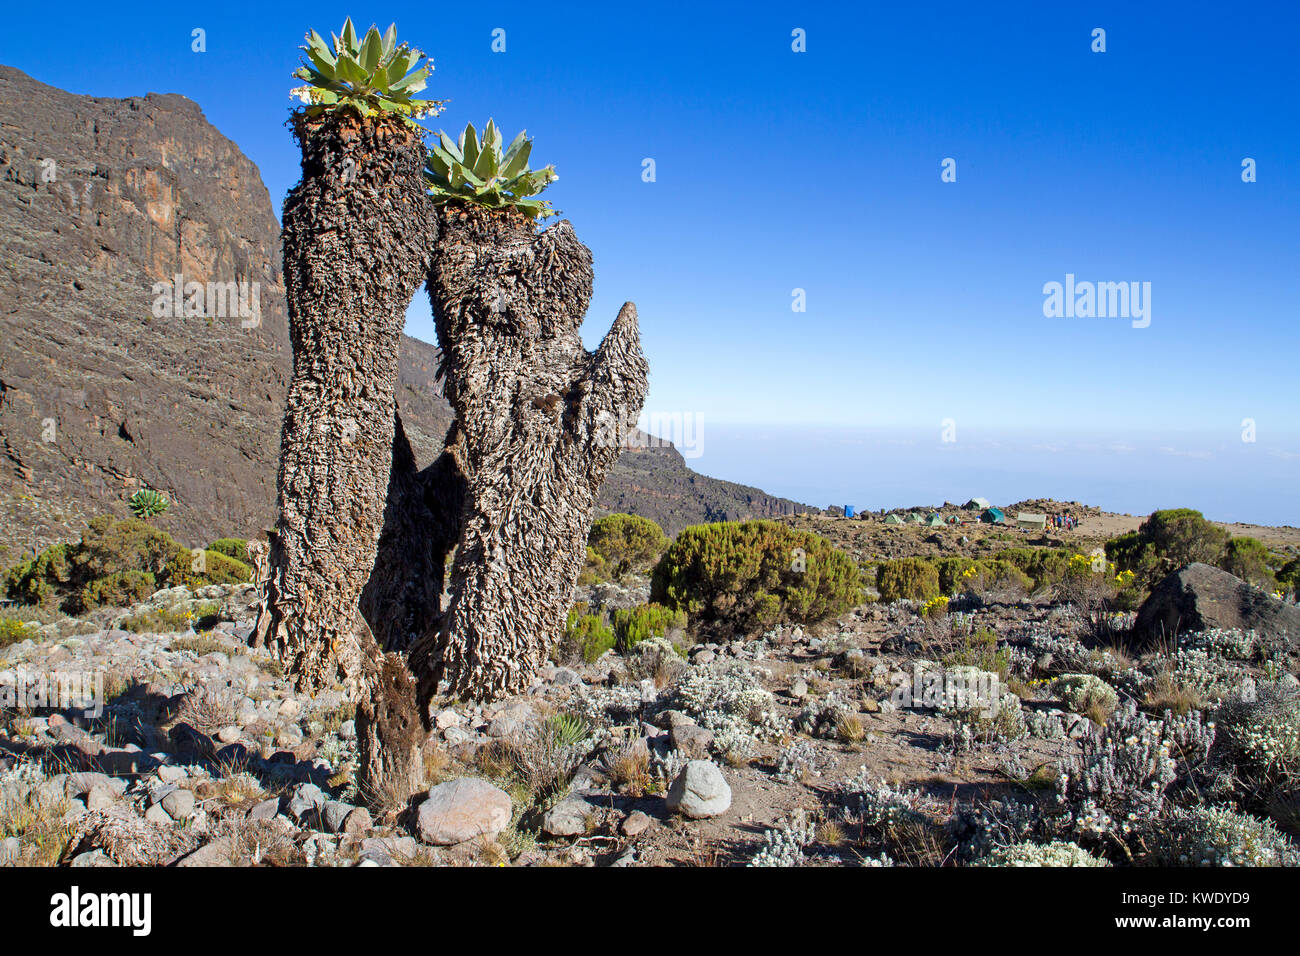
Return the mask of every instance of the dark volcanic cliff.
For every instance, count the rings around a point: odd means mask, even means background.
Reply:
[[[222,535],[253,535],[271,522],[282,410],[291,365],[276,219],[257,168],[184,97],[158,94],[120,100],[71,95],[0,65],[0,461],[0,567],[36,546],[77,535],[85,518],[103,511],[126,514],[125,499],[141,485],[156,488],[173,499],[173,508],[158,522],[189,544],[205,543]],[[691,472],[674,448],[628,451],[606,482],[601,507],[645,514],[673,530],[691,522],[792,513],[801,505]],[[450,410],[434,388],[437,348],[405,339],[399,396],[406,428],[421,463],[431,460],[450,420]],[[206,290],[199,315],[166,314],[155,286],[179,275]],[[208,283],[257,283],[257,311],[248,318],[218,306]]]

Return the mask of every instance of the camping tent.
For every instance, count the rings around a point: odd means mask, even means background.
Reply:
[[[991,507],[980,513],[980,521],[984,523],[997,524],[1005,523],[1005,517],[1001,508]]]
[[[923,524],[925,519],[918,513],[914,512],[908,514],[906,518],[906,522],[912,524]]]
[[[889,513],[884,519],[884,524],[891,525],[901,525],[905,523],[896,513]]]
[[[990,507],[990,503],[988,499],[976,497],[969,500],[964,507],[969,510],[982,511]]]
[[[937,513],[932,513],[926,521],[926,525],[932,527],[945,527],[946,524],[942,516]]]
[[[1038,530],[1042,531],[1046,530],[1046,515],[1022,512],[1018,512],[1016,516],[1016,527],[1029,530]]]

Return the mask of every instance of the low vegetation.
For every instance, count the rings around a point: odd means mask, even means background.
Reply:
[[[229,552],[246,553],[246,542],[221,538],[220,548],[190,550],[174,540],[169,534],[138,518],[117,519],[107,515],[90,520],[79,542],[55,544],[38,554],[7,569],[0,577],[0,586],[8,598],[25,605],[77,615],[101,606],[125,606],[142,601],[158,589],[176,586],[195,588],[207,585],[241,583],[251,579],[251,567]]]
[[[839,614],[863,600],[861,574],[854,560],[821,537],[770,521],[745,521],[693,526],[683,530],[656,566],[652,579],[651,598],[665,607],[686,612],[695,626],[703,628],[766,628],[781,622],[812,623]]]

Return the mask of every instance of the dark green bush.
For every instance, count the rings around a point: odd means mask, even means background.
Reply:
[[[1181,508],[1156,511],[1144,521],[1138,530],[1139,536],[1153,546],[1158,554],[1176,568],[1195,562],[1214,564],[1221,555],[1229,537],[1228,533],[1207,521],[1200,512],[1192,509]]]
[[[950,557],[938,559],[934,562],[938,576],[938,584],[940,593],[946,595],[954,593],[960,586],[962,577],[968,569],[974,567],[976,563],[974,559],[962,557]]]
[[[966,576],[963,585],[964,590],[977,594],[981,594],[989,591],[1008,592],[1027,592],[1035,586],[1033,579],[1012,562],[998,559],[977,561],[973,569],[974,573]]]
[[[1271,555],[1268,548],[1260,541],[1252,537],[1233,537],[1227,543],[1218,564],[1224,570],[1255,586],[1272,590],[1278,585],[1270,566]]]
[[[248,551],[248,543],[245,539],[233,538],[222,538],[211,543],[207,549],[233,559],[246,565],[251,565],[252,561]]]
[[[91,519],[77,544],[56,544],[37,556],[8,569],[1,578],[6,596],[22,603],[77,614],[106,603],[130,602],[148,596],[143,590],[152,578],[152,590],[182,584],[193,587],[209,584],[249,581],[252,570],[245,564],[216,551],[204,552],[204,572],[193,572],[194,553],[173,539],[169,534],[137,518],[116,519],[108,514]]]
[[[1030,579],[1030,588],[1037,590],[1059,582],[1066,574],[1072,553],[1069,549],[1045,548],[1017,548],[1004,549],[993,554],[992,560],[1011,564]]]
[[[671,543],[660,526],[653,521],[639,516],[619,513],[601,517],[594,522],[588,537],[588,563],[606,578],[618,579],[631,572],[643,572],[651,568]]]
[[[1276,579],[1280,586],[1296,591],[1300,591],[1300,557],[1286,563],[1276,574]]]
[[[167,533],[139,519],[133,518],[115,520],[112,516],[104,515],[92,519],[75,550],[74,560],[78,573],[86,582],[121,571],[130,570],[146,571],[161,576],[169,562],[176,556],[188,551]]]
[[[1225,531],[1207,521],[1200,512],[1185,508],[1153,512],[1137,530],[1111,540],[1105,545],[1106,555],[1120,571],[1133,571],[1135,591],[1147,591],[1165,575],[1192,562],[1201,562],[1219,567],[1257,586],[1271,589],[1277,585],[1272,569],[1273,557],[1263,543],[1251,537],[1233,538]]]
[[[192,589],[208,585],[244,583],[251,580],[252,570],[248,565],[215,551],[209,550],[203,552],[201,561],[197,560],[197,552],[186,551],[172,559],[167,568],[168,586],[185,586]]]
[[[679,610],[672,610],[655,603],[648,603],[628,609],[619,609],[614,612],[614,630],[619,650],[625,652],[644,640],[654,637],[663,637],[671,631],[683,629],[687,622],[685,613]]]
[[[57,544],[35,556],[8,569],[3,576],[6,597],[24,604],[48,608],[56,607],[60,602],[60,591],[73,581],[74,567],[68,556],[70,548],[68,544]]]
[[[938,568],[931,562],[922,558],[903,558],[883,562],[876,568],[876,586],[882,602],[891,602],[904,599],[919,601],[928,601],[940,595],[940,582]]]
[[[1218,564],[1230,536],[1226,532],[1207,521],[1199,511],[1185,508],[1154,511],[1137,529],[1106,543],[1106,556],[1122,571],[1133,571],[1139,589],[1148,589],[1167,573],[1194,562]]]
[[[589,663],[593,662],[616,645],[616,637],[601,615],[589,612],[586,602],[579,602],[570,609],[566,618],[565,630],[559,650],[559,657],[580,657]]]
[[[213,627],[220,619],[221,605],[213,600],[197,603],[189,611],[178,608],[164,608],[145,611],[125,618],[117,624],[121,629],[136,633],[163,633],[192,628],[197,629]]]
[[[693,623],[706,628],[766,628],[780,622],[811,623],[843,612],[863,600],[861,575],[854,561],[820,536],[771,521],[756,520],[699,525],[685,528],[659,561],[652,578],[651,599],[668,608],[687,612]]]
[[[94,580],[84,587],[80,599],[81,607],[88,609],[102,606],[125,607],[143,601],[157,590],[155,575],[147,571],[130,570],[116,572]]]

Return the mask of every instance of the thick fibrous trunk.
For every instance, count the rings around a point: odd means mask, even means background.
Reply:
[[[409,798],[424,787],[424,770],[422,752],[424,733],[422,720],[417,708],[415,683],[403,657],[396,653],[380,654],[372,641],[364,664],[361,684],[369,690],[359,700],[356,715],[358,762],[355,777],[359,794],[369,806],[393,817],[404,809]]]
[[[452,598],[436,640],[421,640],[410,656],[424,702],[446,678],[454,695],[485,700],[527,688],[559,635],[582,563],[596,497],[607,470],[619,456],[623,428],[638,418],[647,388],[647,365],[640,350],[635,307],[627,302],[596,353],[585,351],[578,333],[592,290],[591,254],[564,221],[539,234],[530,221],[512,214],[454,207],[445,210],[430,272],[429,291],[443,354],[445,393],[456,412],[460,428],[458,460],[467,483],[458,547],[451,574]]]
[[[360,696],[375,681],[373,638],[358,610],[358,600],[374,566],[392,468],[399,345],[406,306],[424,279],[431,245],[430,217],[422,179],[423,147],[418,135],[393,118],[358,121],[344,115],[296,129],[302,152],[302,179],[286,199],[283,216],[284,271],[294,363],[284,422],[278,488],[280,513],[271,540],[267,606],[258,627],[279,654],[300,691],[313,692],[341,680],[355,685]]]

